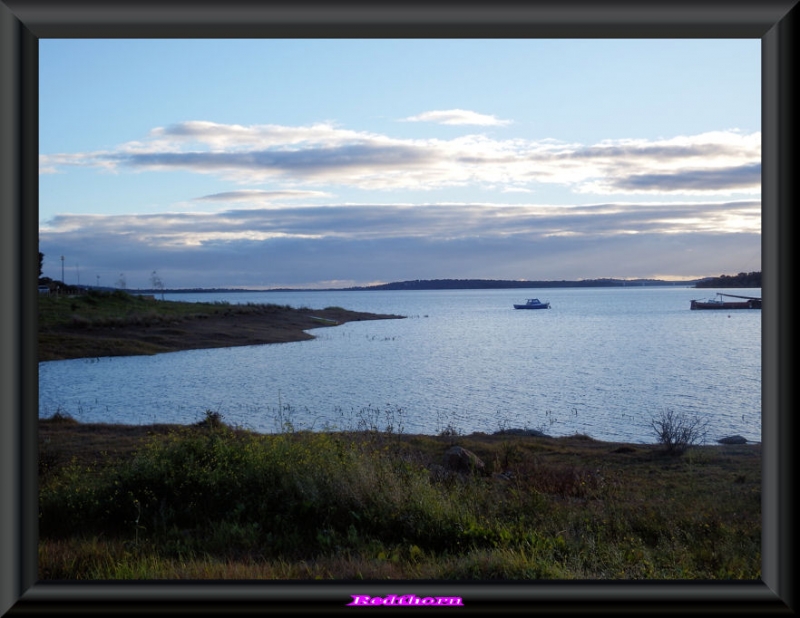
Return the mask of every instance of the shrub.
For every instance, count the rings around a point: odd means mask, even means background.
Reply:
[[[78,421],[72,416],[68,412],[64,411],[60,407],[48,418],[42,419],[53,423],[72,424],[78,424]]]
[[[658,442],[664,446],[666,452],[671,455],[680,455],[693,445],[704,442],[707,434],[708,420],[695,415],[691,416],[681,412],[676,412],[670,409],[665,409],[651,419],[651,425],[656,436]]]
[[[223,415],[218,412],[210,410],[206,410],[204,419],[195,423],[195,426],[210,429],[221,429],[227,426],[223,421]]]

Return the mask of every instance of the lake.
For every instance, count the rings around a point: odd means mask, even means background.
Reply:
[[[296,429],[344,429],[374,427],[408,433],[487,432],[513,427],[537,429],[555,437],[580,433],[601,440],[637,443],[654,443],[651,417],[667,409],[709,419],[708,442],[737,433],[753,441],[761,441],[761,310],[690,311],[690,299],[712,298],[719,290],[655,287],[392,291],[316,291],[164,294],[165,300],[270,303],[317,309],[335,305],[351,310],[405,315],[406,319],[357,322],[310,331],[317,338],[303,342],[177,352],[153,356],[111,357],[39,363],[39,415],[44,418],[60,410],[83,422],[190,424],[202,419],[206,410],[219,411],[226,423],[263,432],[279,431],[287,422]],[[534,296],[552,304],[548,310],[514,310],[512,306]],[[761,296],[761,290],[728,290],[730,294]]]

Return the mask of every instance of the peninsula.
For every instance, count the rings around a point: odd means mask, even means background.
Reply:
[[[405,316],[377,314],[346,310],[340,307],[327,307],[322,309],[298,308],[274,304],[232,304],[224,302],[207,303],[157,300],[154,296],[133,295],[120,290],[111,292],[91,291],[75,296],[43,295],[39,298],[38,359],[44,361],[111,356],[148,355],[182,350],[291,342],[312,339],[309,329],[334,326],[353,321],[401,318]]]

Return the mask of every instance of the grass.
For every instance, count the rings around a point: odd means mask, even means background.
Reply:
[[[599,442],[587,436],[556,438],[478,434],[409,435],[373,426],[345,431],[314,432],[287,430],[276,434],[259,434],[228,426],[219,414],[211,412],[192,426],[83,425],[62,414],[40,421],[40,521],[39,574],[41,579],[433,579],[442,580],[629,579],[759,579],[761,572],[760,445],[691,446],[680,456],[669,455],[661,445],[627,445]],[[471,450],[487,464],[485,474],[456,474],[441,469],[442,455],[454,443]]]
[[[313,338],[306,330],[315,328],[335,326],[348,321],[395,318],[402,316],[373,314],[346,310],[339,307],[329,307],[319,310],[291,307],[287,305],[250,303],[232,304],[226,302],[202,303],[158,300],[117,290],[112,292],[94,291],[74,296],[41,296],[38,300],[38,356],[40,361],[60,360],[71,358],[130,355],[148,355],[180,350],[287,342]]]

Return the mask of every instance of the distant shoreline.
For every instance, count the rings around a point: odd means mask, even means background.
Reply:
[[[366,286],[357,286],[342,288],[279,288],[257,289],[229,288],[180,288],[159,290],[147,289],[128,290],[132,293],[160,294],[199,293],[222,293],[317,292],[420,290],[476,289],[510,289],[555,288],[618,287],[641,287],[645,286],[672,287],[696,287],[700,280],[671,281],[647,279],[626,280],[620,279],[566,280],[558,281],[529,281],[466,279],[436,279],[434,280],[413,280]]]
[[[731,275],[724,275],[683,280],[602,278],[574,280],[538,280],[454,279],[419,279],[364,286],[355,286],[339,288],[218,288],[140,288],[121,290],[131,294],[147,294],[157,296],[165,294],[208,293],[320,292],[430,290],[485,289],[577,288],[614,287],[676,287],[699,288],[761,288],[761,271]],[[94,286],[65,286],[63,283],[42,277],[39,281],[40,290],[49,288],[51,292],[60,289],[78,293],[91,290],[105,292],[116,292],[119,288]]]

